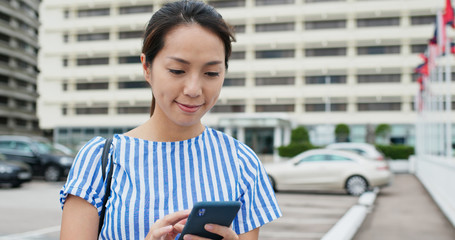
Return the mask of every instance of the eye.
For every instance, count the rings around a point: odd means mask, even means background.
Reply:
[[[205,74],[209,76],[210,77],[218,77],[219,75],[219,73],[217,72],[206,72]]]
[[[173,74],[178,75],[185,73],[186,72],[182,70],[170,69],[169,68],[169,72]]]

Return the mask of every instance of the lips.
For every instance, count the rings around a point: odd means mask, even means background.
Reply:
[[[202,104],[200,105],[194,105],[184,104],[177,102],[176,102],[180,109],[185,112],[188,113],[193,113],[197,111],[201,108]]]

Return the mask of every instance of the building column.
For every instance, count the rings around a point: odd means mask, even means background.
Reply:
[[[224,129],[224,133],[230,136],[232,136],[233,130],[232,132],[232,127],[225,127]]]
[[[273,161],[275,162],[279,162],[280,159],[279,156],[277,148],[283,145],[283,140],[282,142],[283,135],[282,137],[283,133],[282,128],[279,126],[274,128],[274,141],[273,148],[274,146],[273,155]]]
[[[244,127],[238,127],[237,130],[237,140],[243,143],[245,143],[245,131]]]

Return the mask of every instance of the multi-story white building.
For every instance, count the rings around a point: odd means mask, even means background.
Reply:
[[[37,91],[37,79],[38,73],[37,64],[38,48],[38,31],[39,25],[38,16],[39,0],[4,0],[0,2],[0,134],[30,134],[35,135],[40,134],[38,119],[36,115],[36,104],[38,96]]]
[[[414,145],[414,128],[416,117],[414,98],[418,90],[413,69],[422,61],[417,54],[424,52],[428,40],[433,34],[436,11],[443,9],[445,0],[403,0],[399,1],[377,0],[221,0],[210,1],[236,30],[237,38],[225,83],[218,103],[204,121],[209,126],[221,128],[247,143],[260,153],[269,153],[274,147],[287,143],[291,129],[299,125],[307,126],[314,144],[324,144],[333,140],[333,127],[341,122],[350,126],[352,141],[364,141],[377,124],[387,123],[392,126],[391,141]],[[77,144],[95,135],[107,135],[123,132],[147,120],[151,96],[151,91],[144,81],[139,60],[142,32],[152,13],[162,5],[162,0],[80,0],[76,1],[44,0],[41,6],[42,25],[40,39],[41,44],[39,90],[40,94],[39,111],[40,122],[43,129],[53,129],[55,140],[67,144]]]

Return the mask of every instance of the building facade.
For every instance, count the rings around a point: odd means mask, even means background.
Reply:
[[[210,2],[236,30],[236,41],[222,92],[218,103],[204,119],[206,125],[224,130],[246,143],[259,153],[270,154],[278,146],[288,143],[291,129],[300,125],[308,127],[313,144],[323,145],[334,141],[334,126],[341,123],[350,125],[350,141],[366,141],[378,124],[388,124],[392,126],[391,142],[414,145],[416,115],[414,100],[418,90],[414,69],[421,61],[419,54],[424,52],[428,40],[433,34],[436,11],[443,9],[445,1],[411,0],[394,1],[382,0],[215,0]],[[125,131],[147,121],[152,92],[143,79],[139,58],[142,33],[153,12],[164,3],[160,0],[109,1],[105,0],[80,0],[76,1],[44,0],[41,9],[42,23],[39,88],[39,116],[42,129],[53,129],[55,141],[69,145],[77,145],[95,135],[106,136]]]
[[[36,113],[38,96],[37,91],[37,78],[38,74],[37,61],[39,45],[38,44],[39,15],[38,13],[40,1],[36,0],[5,0],[0,2],[0,134],[40,135],[38,118]]]

